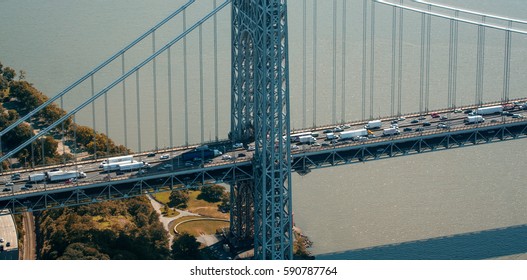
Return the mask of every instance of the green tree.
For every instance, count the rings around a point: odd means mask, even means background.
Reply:
[[[65,250],[62,256],[57,259],[61,260],[110,260],[109,256],[100,252],[95,248],[88,245],[84,243],[80,243],[76,242],[78,243],[73,243],[68,245]]]
[[[219,185],[212,185],[210,186],[206,186],[202,187],[200,195],[199,194],[198,199],[202,199],[209,202],[216,202],[220,201],[225,191],[225,188]]]
[[[185,232],[185,233],[181,234],[178,238],[174,240],[171,249],[171,254],[173,259],[178,260],[197,260],[201,259],[199,248],[200,244],[195,237]]]
[[[9,67],[5,67],[3,70],[2,76],[6,78],[8,82],[10,82],[14,79],[16,75],[16,71],[13,69]]]
[[[169,200],[169,206],[172,207],[180,207],[185,208],[187,207],[187,203],[189,199],[189,192],[186,190],[174,190],[170,193]]]

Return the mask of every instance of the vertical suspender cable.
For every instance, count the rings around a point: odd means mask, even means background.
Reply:
[[[105,131],[106,135],[105,139],[106,151],[106,155],[108,156],[110,155],[109,138],[109,127],[108,104],[108,92],[106,92],[105,91],[104,96],[105,120]]]
[[[362,111],[362,118],[364,121],[365,117],[365,113],[366,85],[366,59],[367,54],[366,45],[367,23],[367,19],[366,15],[367,11],[367,0],[363,0],[363,14],[362,12],[363,18],[363,40],[362,53],[363,51],[362,58]]]
[[[332,31],[333,38],[332,36],[333,51],[332,56],[333,54],[332,69],[332,92],[333,90],[332,99],[332,124],[336,124],[337,120],[336,115],[336,109],[337,101],[336,103],[337,96],[336,91],[336,75],[337,77],[336,68],[336,44],[337,30],[336,26],[337,22],[337,0],[333,0],[333,22],[332,26],[333,32]]]
[[[202,34],[202,25],[199,25],[198,32],[199,40],[198,44],[199,52],[199,73],[200,81],[199,85],[200,91],[200,116],[201,138],[201,143],[204,143],[204,125],[205,127],[204,118],[204,101],[203,94],[204,96],[203,89],[203,55]]]
[[[430,68],[430,63],[431,41],[431,15],[427,13],[426,38],[426,66],[425,87],[425,112],[429,112],[430,94],[429,90]],[[428,6],[428,10],[430,13],[431,9],[431,7],[429,4]]]
[[[66,162],[65,153],[66,153],[64,139],[65,135],[64,134],[65,129],[64,122],[62,122],[61,125],[61,136],[62,152],[62,156],[63,164],[67,163]],[[64,106],[63,97],[62,95],[60,98],[60,107],[62,111],[64,110]]]
[[[94,137],[93,141],[94,143],[93,148],[94,146],[94,158],[96,161],[97,157],[97,139],[96,134],[97,136],[96,125],[96,117],[95,102],[92,102],[92,127],[94,131]],[[91,96],[93,97],[95,93],[94,84],[94,76],[92,75],[90,76],[91,90]]]
[[[141,122],[140,95],[139,68],[136,72],[136,87],[137,107],[137,122],[138,142],[138,152],[142,152],[141,143]]]
[[[452,89],[453,59],[453,37],[454,19],[450,19],[449,40],[449,56],[448,77],[448,91],[447,104],[447,108],[453,108],[452,95]]]
[[[219,103],[218,96],[218,62],[217,43],[218,39],[217,34],[217,14],[215,13],[213,17],[214,33],[214,43],[213,41],[214,47],[214,80],[215,112],[215,140],[218,141],[219,137],[219,106],[218,101]],[[217,5],[217,0],[214,0],[214,9],[216,9]]]
[[[397,21],[396,17],[397,9],[394,5],[392,13],[392,51],[391,72],[391,109],[390,114],[392,117],[395,113],[395,83],[396,83],[395,79],[396,57],[396,25]]]
[[[157,151],[159,147],[158,144],[158,125],[157,94],[157,83],[156,62],[156,57],[154,57],[153,60],[153,88],[154,108],[154,121],[155,141],[155,148]],[[155,39],[155,32],[152,32],[152,54],[155,54],[156,50]]]
[[[185,145],[188,146],[189,144],[189,126],[188,121],[189,123],[188,114],[188,92],[187,71],[187,39],[186,35],[183,39],[183,54],[184,82],[183,80],[184,86],[184,107],[185,117],[184,115],[185,123]],[[184,10],[183,13],[183,31],[186,31],[187,27],[186,26],[186,10]]]
[[[343,0],[342,9],[342,65],[342,75],[341,80],[342,86],[341,109],[341,121],[343,124],[346,120],[346,41],[347,39],[346,34],[347,36],[346,27],[347,24],[346,19],[346,0]]]
[[[398,55],[398,90],[397,88],[398,94],[398,110],[397,114],[400,116],[402,113],[402,89],[403,59],[403,27],[404,29],[403,22],[403,16],[404,10],[401,6],[401,8],[399,8],[399,29],[398,50],[399,54]]]
[[[172,79],[171,58],[171,48],[167,48],[167,66],[168,80],[167,78],[168,84],[168,98],[169,120],[169,134],[170,148],[174,147],[173,136],[173,111],[172,98]]]
[[[373,119],[374,107],[374,87],[375,65],[375,2],[371,2],[371,36],[370,53],[371,51],[370,58],[370,119]]]
[[[306,6],[307,6],[306,1],[302,1],[303,5],[303,21],[302,19],[303,33],[302,56],[303,56],[302,63],[303,64],[302,71],[302,109],[303,107],[302,116],[302,128],[306,128],[307,125],[306,120],[306,98],[307,100],[306,91],[306,72],[307,72],[306,68],[306,63],[307,57],[306,52],[307,38],[306,23],[307,19]]]
[[[126,93],[126,79],[122,81],[123,99],[123,108],[124,128],[124,146],[128,148],[128,142],[127,123],[127,112]],[[122,59],[121,63],[122,65],[122,75],[126,74],[125,73],[125,56],[124,52],[121,57]]]
[[[511,31],[507,30],[505,34],[505,42],[504,63],[503,85],[503,89],[502,100],[504,102],[508,102],[509,100],[509,93],[510,73],[511,51]],[[509,21],[508,24],[509,30],[512,26],[512,21]]]
[[[419,103],[419,110],[420,114],[422,114],[424,107],[423,109],[424,97],[424,82],[425,60],[425,26],[426,22],[425,20],[426,16],[423,12],[421,15],[421,35],[420,33],[421,38],[420,59],[420,89],[419,94],[420,92]]]
[[[316,104],[317,98],[316,99],[317,93],[316,83],[317,73],[317,0],[313,0],[313,127],[316,127],[317,122],[316,119],[317,108]]]
[[[455,21],[454,26],[454,34],[453,39],[454,43],[453,46],[453,60],[452,87],[452,105],[455,109],[456,106],[457,82],[457,68],[458,46],[458,33],[459,29],[458,26],[459,22]],[[456,18],[459,16],[459,12],[457,10],[455,14]]]
[[[482,25],[478,25],[478,35],[477,58],[477,69],[476,73],[477,77],[476,82],[476,103],[479,107],[483,102],[483,84],[484,68],[485,34],[485,27]],[[483,23],[485,18],[483,17]]]

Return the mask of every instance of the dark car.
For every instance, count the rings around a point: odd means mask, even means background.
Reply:
[[[415,129],[416,132],[420,132],[425,130],[424,129],[423,127],[419,127]]]
[[[462,112],[465,114],[469,114],[473,112],[473,110],[472,109],[468,109]]]
[[[411,122],[412,124],[420,122],[416,119],[413,119]]]
[[[25,186],[27,188],[31,188],[34,186],[30,183],[26,183]]]
[[[246,154],[242,153],[240,153],[239,152],[238,157],[246,157]]]
[[[506,116],[513,116],[514,114],[514,113],[506,111],[503,111],[501,114],[501,115]]]
[[[405,132],[411,132],[412,130],[412,128],[408,127],[406,127],[402,130]]]
[[[11,190],[11,188],[3,188],[3,190],[1,191],[6,192],[10,192]]]
[[[431,123],[429,122],[425,122],[424,121],[423,126],[431,126]]]

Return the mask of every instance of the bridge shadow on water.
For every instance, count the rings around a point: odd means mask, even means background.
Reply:
[[[527,225],[515,226],[448,236],[380,246],[316,255],[316,260],[472,260],[494,258],[510,255],[525,253],[527,252]]]

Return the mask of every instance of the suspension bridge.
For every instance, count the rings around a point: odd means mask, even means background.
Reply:
[[[527,120],[521,115],[527,96],[514,87],[519,69],[513,67],[513,37],[523,41],[526,30],[524,21],[470,11],[424,1],[363,0],[362,6],[352,6],[344,0],[328,2],[330,22],[323,21],[318,13],[320,1],[301,1],[300,9],[291,10],[285,0],[267,1],[199,1],[191,0],[104,62],[65,89],[17,120],[0,132],[0,139],[21,125],[38,123],[38,114],[53,104],[71,107],[68,112],[51,124],[37,129],[35,135],[13,148],[2,150],[1,162],[11,162],[22,150],[27,152],[28,164],[24,168],[1,170],[6,181],[18,173],[23,180],[13,180],[13,186],[0,194],[0,209],[15,213],[73,206],[224,182],[231,186],[231,211],[230,236],[234,243],[254,246],[256,259],[292,259],[291,171],[308,176],[310,170],[446,149],[524,138],[527,134]],[[108,142],[90,157],[81,154],[77,140],[77,126],[70,126],[79,119],[88,120],[93,129],[119,139],[134,152],[127,154],[143,164],[134,171],[104,171],[99,168],[103,160],[124,155],[110,153]],[[474,91],[461,91],[458,84],[460,64],[460,25],[475,28],[476,44],[473,69]],[[59,138],[62,147],[71,146],[71,155],[58,165],[47,164],[44,156],[39,162],[34,157],[37,146],[45,155],[45,136]],[[32,182],[25,180],[30,174],[51,173],[57,168],[73,170],[84,175],[76,180]],[[350,44],[350,11],[362,11],[362,46]],[[432,42],[433,29],[436,25],[444,27],[443,53],[447,56],[436,66],[431,53],[437,49]],[[404,21],[411,17],[419,19],[420,25],[416,47],[405,43],[405,34],[411,32]],[[231,35],[228,46],[220,47],[224,34],[218,33],[222,16],[230,23]],[[501,78],[501,90],[489,93],[488,71]],[[486,40],[487,33],[503,35],[503,49],[498,50]],[[487,66],[488,56],[500,57],[502,68],[497,70]],[[444,66],[440,90],[435,84],[435,69]],[[352,48],[360,48],[360,63],[351,64]],[[222,67],[220,59],[227,49],[231,67]],[[408,74],[404,65],[415,59],[417,69]],[[323,64],[329,64],[327,74],[317,70]],[[222,116],[224,109],[230,100],[230,115]],[[290,81],[293,70],[301,82]],[[353,84],[349,73],[359,73]],[[299,19],[294,27],[289,23],[292,17]],[[230,119],[230,127],[226,130],[222,124]],[[289,34],[301,37],[292,43]],[[490,108],[498,108],[490,114],[484,112]],[[322,46],[320,36],[327,39]],[[174,30],[182,30],[175,37]],[[297,98],[292,98],[293,87]]]

